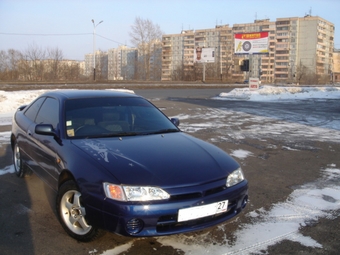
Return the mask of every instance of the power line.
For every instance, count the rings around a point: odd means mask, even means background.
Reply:
[[[87,35],[91,35],[94,33],[81,33],[63,34],[37,34],[19,33],[4,33],[0,32],[0,35],[18,36],[72,36]],[[134,47],[111,39],[98,34],[95,34],[98,36],[109,41],[114,42],[121,45],[126,45],[130,47]]]
[[[8,35],[23,36],[70,36],[87,35],[92,35],[92,33],[86,33],[70,34],[34,34],[18,33],[4,33],[0,32],[0,34],[4,35]]]
[[[98,36],[104,39],[117,43],[122,45],[126,45],[130,47],[134,47],[132,46],[130,46],[126,44],[120,42],[110,39],[98,34],[95,34]]]

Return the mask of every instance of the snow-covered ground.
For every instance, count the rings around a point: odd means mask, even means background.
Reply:
[[[263,86],[258,90],[249,90],[249,88],[239,88],[235,89],[228,93],[221,93],[216,99],[227,100],[236,99],[238,100],[263,101],[293,100],[310,99],[314,98],[317,99],[336,99],[340,98],[340,87],[333,86],[323,87],[291,87],[269,86]]]
[[[262,253],[269,246],[285,240],[292,240],[306,246],[322,248],[321,244],[309,236],[304,236],[299,232],[299,228],[309,222],[325,217],[330,219],[337,217],[333,212],[340,209],[340,168],[330,161],[326,169],[320,169],[320,178],[311,183],[307,183],[295,189],[290,195],[285,202],[274,204],[269,211],[262,208],[247,213],[247,217],[254,218],[253,223],[242,226],[233,234],[237,237],[235,243],[229,244],[227,240],[218,244],[206,243],[206,235],[178,235],[155,238],[159,243],[170,246],[183,251],[187,254],[217,254],[239,254]],[[316,127],[306,126],[298,123],[294,124],[276,120],[274,125],[270,117],[257,116],[228,109],[208,109],[203,113],[206,120],[203,124],[194,119],[199,119],[199,115],[177,115],[181,120],[181,129],[186,132],[193,133],[199,130],[213,127],[225,130],[231,125],[238,125],[251,120],[253,126],[249,130],[233,131],[233,133],[223,134],[215,138],[220,140],[270,137],[281,135],[296,139],[302,131],[310,140],[323,141],[340,141],[340,120],[334,120],[331,127],[320,124]],[[251,91],[247,88],[235,89],[228,93],[222,93],[213,99],[220,100],[274,101],[283,101],[307,99],[340,99],[340,87],[331,86],[325,87],[289,87],[263,86],[258,90]],[[10,125],[13,114],[17,107],[28,103],[45,91],[41,90],[21,91],[10,92],[0,91],[0,125]],[[111,255],[120,253],[129,249],[136,240],[106,251],[102,255]],[[253,155],[250,151],[236,150],[229,154],[242,160]],[[9,143],[10,132],[0,132],[0,147]],[[14,172],[13,165],[0,169],[0,175]],[[229,123],[221,122],[221,116],[229,118]],[[226,236],[223,223],[218,229]],[[289,148],[294,154],[294,149]]]

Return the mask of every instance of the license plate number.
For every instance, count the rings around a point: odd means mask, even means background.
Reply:
[[[201,218],[213,215],[227,211],[228,205],[228,200],[224,200],[226,201],[222,201],[206,205],[198,206],[189,208],[179,209],[178,216],[178,222],[188,221],[189,220]]]

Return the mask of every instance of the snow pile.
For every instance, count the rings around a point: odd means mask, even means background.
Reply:
[[[292,87],[270,86],[262,86],[257,90],[251,90],[248,88],[237,88],[233,90],[228,93],[220,93],[219,96],[213,99],[228,100],[240,100],[263,101],[283,100],[308,99],[318,99],[322,98],[325,99],[335,99],[340,98],[340,87],[331,86],[327,87]]]
[[[5,91],[0,91],[0,105],[1,103],[0,113],[7,113],[14,112],[19,106],[24,105],[29,103],[39,96],[47,91],[48,90],[36,90],[28,91],[22,90],[24,91],[15,91],[11,92]]]

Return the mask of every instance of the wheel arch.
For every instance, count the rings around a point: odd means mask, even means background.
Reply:
[[[10,138],[12,151],[14,150],[14,146],[16,139],[15,135],[12,133]]]
[[[77,186],[77,184],[73,175],[69,170],[66,169],[62,171],[59,176],[58,185],[58,189],[59,189],[61,185],[70,180],[72,180]]]

